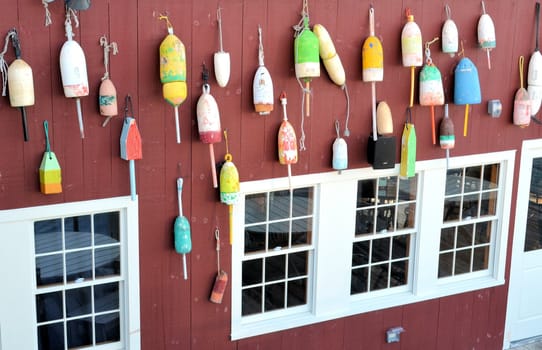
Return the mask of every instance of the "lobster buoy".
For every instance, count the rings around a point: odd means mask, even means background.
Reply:
[[[313,31],[318,39],[319,45],[319,55],[330,78],[337,86],[344,86],[346,79],[345,72],[342,64],[329,33],[323,25],[319,24],[315,24],[313,27]]]
[[[191,252],[192,248],[190,223],[187,218],[183,215],[182,200],[183,178],[179,177],[177,180],[177,191],[179,215],[176,218],[174,222],[174,247],[176,252],[183,255],[183,273],[185,281],[188,278],[187,271],[186,254]]]
[[[528,126],[530,124],[531,114],[531,102],[528,91],[524,87],[523,82],[523,78],[524,56],[520,56],[519,59],[520,88],[516,92],[514,101],[513,116],[513,124],[523,128]]]
[[[204,65],[202,75],[204,83],[202,87],[202,95],[199,97],[196,108],[198,128],[200,140],[202,142],[209,145],[210,158],[211,164],[213,187],[216,188],[218,187],[215,163],[214,148],[213,144],[222,141],[222,134],[219,111],[217,103],[213,96],[210,93],[210,86],[208,83],[208,72]]]
[[[339,124],[339,120],[335,120],[335,125],[337,136],[333,143],[332,148],[332,168],[340,172],[348,167],[348,161],[347,144],[345,140],[340,137]]]
[[[441,35],[442,39],[441,44],[442,52],[450,54],[453,57],[458,50],[458,30],[456,25],[454,21],[452,20],[451,15],[450,7],[446,3],[445,7],[447,18],[443,25],[442,29],[442,33]]]
[[[391,110],[388,104],[384,101],[379,101],[376,112],[376,119],[377,131],[378,135],[389,135],[393,134],[393,122]]]
[[[260,26],[258,27],[259,43],[258,57],[259,59],[259,66],[255,74],[253,82],[253,103],[256,111],[261,115],[268,115],[274,109],[274,101],[273,84],[270,73],[264,64],[264,55],[262,39],[262,31]]]
[[[531,115],[536,115],[540,108],[542,101],[542,55],[539,48],[539,33],[540,11],[540,4],[538,1],[535,5],[535,46],[536,44],[535,50],[531,56],[529,63],[527,80],[529,84],[527,88],[531,102]]]
[[[441,74],[437,67],[433,63],[430,54],[430,44],[438,40],[438,37],[433,40],[425,44],[426,63],[423,67],[420,73],[419,96],[421,106],[431,106],[432,143],[436,145],[436,134],[435,125],[434,106],[437,105],[444,105],[444,94]]]
[[[453,122],[451,118],[449,118],[448,111],[448,104],[444,104],[444,117],[441,121],[439,129],[439,140],[440,148],[446,150],[446,153],[447,165],[449,161],[449,150],[455,148],[455,141],[454,126]]]
[[[402,29],[401,37],[402,59],[402,63],[404,67],[410,67],[411,71],[410,98],[410,102],[409,106],[412,107],[414,102],[415,67],[423,66],[422,39],[421,30],[414,20],[414,16],[410,13],[410,9],[406,9],[407,22]]]
[[[8,32],[8,37],[11,36],[12,42],[15,49],[15,55],[16,59],[9,65],[7,72],[7,77],[10,105],[13,107],[17,107],[20,109],[21,113],[24,141],[28,141],[29,137],[28,138],[27,122],[25,106],[32,106],[35,102],[33,78],[32,69],[29,64],[22,59],[19,40],[15,27]]]
[[[226,154],[224,158],[225,161],[222,166],[220,173],[220,201],[229,206],[229,220],[230,240],[230,244],[233,244],[233,205],[236,204],[240,196],[240,190],[239,173],[233,161],[233,157],[229,152],[227,138],[227,131],[224,129],[224,136],[226,140]]]
[[[486,13],[485,4],[483,0],[481,3],[483,13],[479,19],[477,27],[478,42],[479,46],[487,52],[488,69],[491,69],[490,52],[492,49],[496,48],[496,42],[495,27],[493,22],[490,16]]]
[[[166,19],[168,34],[161,43],[159,48],[160,64],[160,79],[163,86],[162,92],[165,100],[174,107],[175,115],[176,137],[177,144],[181,142],[178,107],[184,102],[187,96],[186,71],[186,53],[184,44],[181,41],[174,33],[173,28],[167,16],[160,16],[160,19]]]
[[[104,47],[104,62],[105,72],[100,85],[98,100],[100,114],[106,118],[102,124],[102,127],[105,127],[112,117],[118,115],[117,94],[115,86],[109,76],[109,52],[112,48],[114,56],[118,53],[117,44],[114,42],[108,44],[107,39],[104,34],[99,41],[100,45]]]
[[[454,71],[455,78],[454,81],[454,104],[459,105],[465,105],[464,130],[462,135],[467,136],[467,132],[469,111],[469,104],[477,104],[481,103],[481,94],[479,78],[477,69],[473,62],[468,57],[463,57],[457,65]]]
[[[214,67],[215,75],[217,82],[220,87],[225,87],[229,81],[230,73],[230,53],[223,51],[222,31],[221,10],[220,6],[217,10],[217,18],[219,33],[219,37],[220,51],[214,53]]]
[[[320,65],[319,42],[318,38],[309,27],[309,20],[307,0],[304,0],[302,18],[299,25],[295,27],[296,30],[294,42],[294,52],[295,72],[296,78],[305,82],[304,98],[305,102],[304,108],[306,117],[310,115],[310,83],[313,78],[320,76]]]
[[[297,138],[293,127],[288,120],[286,109],[287,102],[286,93],[283,91],[280,96],[281,104],[283,108],[283,120],[280,126],[277,137],[278,143],[278,156],[280,164],[288,166],[288,174],[290,189],[292,188],[291,183],[291,164],[296,164],[298,160]]]
[[[80,97],[88,96],[89,92],[89,88],[85,55],[81,46],[73,39],[73,35],[69,11],[66,12],[65,28],[67,40],[63,45],[60,52],[60,70],[64,93],[66,98],[75,98],[77,110],[81,138],[84,138],[84,130],[81,107]]]

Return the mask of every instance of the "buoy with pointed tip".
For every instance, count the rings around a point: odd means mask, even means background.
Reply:
[[[60,70],[64,93],[66,98],[75,98],[80,132],[81,138],[84,138],[84,131],[83,118],[80,98],[89,95],[89,88],[85,54],[81,47],[73,38],[74,35],[72,29],[70,15],[70,10],[66,9],[66,13],[65,28],[67,40],[63,45],[60,52]]]
[[[202,77],[204,82],[202,86],[202,94],[199,98],[197,104],[197,119],[200,141],[209,145],[209,149],[211,166],[213,187],[216,188],[218,187],[213,143],[221,142],[222,138],[222,134],[219,111],[217,103],[213,96],[210,93],[210,86],[208,83],[209,74],[207,68],[203,65]]]
[[[274,109],[274,101],[273,84],[270,73],[264,64],[264,56],[262,36],[262,30],[260,26],[258,26],[259,47],[258,54],[259,66],[255,74],[253,81],[253,102],[255,109],[260,115],[268,115]]]
[[[465,105],[465,111],[463,135],[467,136],[469,109],[470,104],[477,104],[481,103],[481,94],[480,85],[477,68],[469,58],[463,57],[457,65],[454,71],[454,104],[459,105]]]
[[[223,51],[222,26],[221,9],[220,6],[217,10],[217,18],[219,34],[219,51],[214,53],[214,65],[215,77],[219,86],[221,87],[225,87],[229,81],[230,75],[230,53]]]
[[[411,73],[410,96],[410,100],[409,107],[412,107],[414,102],[415,69],[415,67],[423,66],[423,51],[421,30],[414,20],[414,16],[411,14],[410,9],[406,9],[406,15],[407,21],[402,30],[401,37],[402,59],[402,63],[404,67],[410,67]]]
[[[132,96],[128,95],[125,98],[125,106],[124,110],[125,118],[124,120],[120,138],[120,157],[125,160],[129,161],[130,188],[131,196],[131,200],[135,201],[137,193],[136,188],[135,160],[142,159],[142,147],[141,136],[134,117],[133,116],[133,109],[131,97]]]
[[[24,142],[29,140],[27,125],[26,111],[25,106],[32,106],[35,102],[33,76],[32,69],[29,64],[22,59],[19,39],[18,34],[15,28],[13,28],[8,32],[8,36],[11,36],[12,43],[15,50],[15,55],[16,59],[10,64],[7,70],[7,79],[10,104],[12,107],[16,107],[20,108],[23,131]]]
[[[442,29],[441,38],[442,38],[441,43],[442,52],[450,54],[453,57],[458,50],[458,31],[457,27],[455,23],[451,17],[451,12],[450,8],[448,4],[446,4],[445,7],[447,18],[443,25]]]
[[[486,12],[485,5],[484,1],[481,1],[482,9],[482,14],[478,22],[477,29],[478,43],[480,47],[486,51],[487,57],[488,69],[491,69],[490,51],[496,47],[496,42],[495,27],[493,21],[490,16]]]
[[[513,121],[514,125],[520,126],[522,128],[526,127],[530,124],[531,116],[531,102],[528,91],[524,88],[523,81],[524,60],[524,56],[520,56],[519,59],[520,88],[516,92],[514,101],[513,116]]]
[[[287,165],[288,171],[289,186],[292,190],[291,179],[291,164],[296,164],[298,160],[297,140],[294,128],[293,127],[288,120],[286,110],[287,100],[286,93],[283,91],[280,96],[280,100],[283,108],[283,120],[280,126],[278,134],[278,156],[280,164]]]
[[[527,88],[531,102],[531,115],[533,116],[537,114],[541,106],[542,100],[542,55],[539,48],[539,33],[540,11],[540,2],[535,3],[535,50],[531,56],[528,67],[528,71],[527,80],[528,86]]]
[[[423,67],[419,76],[420,80],[419,87],[419,97],[421,106],[430,106],[431,110],[432,144],[436,144],[436,137],[435,118],[434,105],[444,105],[444,93],[441,74],[437,67],[433,63],[431,58],[430,47],[431,44],[439,40],[438,37],[429,42],[426,42],[425,47],[426,64]]]
[[[177,143],[181,143],[181,138],[179,122],[179,106],[186,100],[187,94],[186,71],[186,54],[185,47],[181,40],[174,34],[173,28],[167,16],[160,16],[159,20],[165,20],[167,25],[168,35],[164,38],[159,47],[160,69],[160,80],[162,84],[162,92],[165,100],[174,107],[175,116],[176,138]]]

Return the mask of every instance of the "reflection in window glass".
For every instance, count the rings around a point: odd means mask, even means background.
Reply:
[[[35,248],[36,254],[39,254],[57,251],[62,249],[63,242],[62,241],[62,219],[49,219],[51,220],[37,221],[34,224],[34,230]]]
[[[542,158],[534,158],[532,164],[532,168],[530,188],[530,192],[527,217],[527,221],[525,229],[525,237],[524,250],[525,252],[542,249]]]

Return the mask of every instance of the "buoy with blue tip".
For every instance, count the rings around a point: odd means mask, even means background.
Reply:
[[[477,104],[481,103],[481,92],[478,71],[473,62],[468,57],[463,57],[457,65],[454,71],[455,78],[454,81],[454,104],[459,105],[465,105],[465,111],[463,135],[467,136],[469,109],[470,104]]]

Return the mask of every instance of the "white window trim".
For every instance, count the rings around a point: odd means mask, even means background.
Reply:
[[[340,240],[327,232],[350,235],[355,217],[355,196],[341,199],[341,207],[345,210],[334,211],[332,215],[321,215],[328,209],[318,198],[327,198],[335,193],[356,193],[358,180],[386,176],[398,176],[399,165],[392,169],[376,170],[369,168],[344,170],[340,174],[333,172],[295,176],[291,180],[293,188],[315,186],[315,224],[313,237],[315,246],[314,269],[310,282],[309,297],[313,297],[313,304],[309,304],[308,310],[293,314],[288,310],[283,313],[274,313],[279,317],[271,318],[264,314],[259,317],[241,317],[241,273],[244,242],[244,222],[238,219],[244,217],[244,198],[246,194],[287,189],[290,181],[286,177],[244,182],[240,186],[241,200],[234,207],[233,220],[234,230],[237,234],[232,247],[232,292],[231,339],[235,340],[358,314],[505,284],[505,265],[515,157],[516,150],[506,151],[449,158],[449,168],[467,167],[482,164],[500,163],[498,197],[496,212],[497,222],[495,241],[492,246],[495,264],[490,264],[488,270],[438,279],[438,259],[446,177],[446,159],[440,159],[416,162],[416,169],[420,178],[417,200],[418,206],[416,214],[417,226],[413,241],[415,247],[411,253],[411,264],[416,266],[409,275],[410,290],[402,287],[366,294],[350,295],[350,279],[352,240],[347,238]],[[442,189],[442,194],[438,196],[431,190],[422,191],[422,185],[428,186],[429,178],[432,187]],[[422,209],[424,205],[435,209],[431,211]],[[341,279],[338,271],[345,272]],[[332,246],[334,250],[321,248]],[[421,266],[425,272],[419,273]]]
[[[121,223],[126,229],[126,243],[121,245],[121,249],[125,249],[126,262],[123,267],[123,273],[126,277],[124,281],[127,298],[124,304],[124,328],[120,328],[125,342],[123,349],[137,350],[141,349],[140,338],[140,306],[139,283],[139,237],[138,200],[132,201],[129,196],[86,201],[47,205],[0,211],[0,227],[14,227],[18,235],[26,233],[32,237],[34,232],[34,221],[44,220],[61,216],[75,216],[89,213],[119,210],[124,211],[126,215],[120,215],[126,219]],[[36,314],[34,298],[31,307],[34,316]],[[35,287],[35,276],[29,276],[34,282]],[[0,339],[5,338],[6,334],[2,334]],[[32,325],[35,333],[36,324]]]

